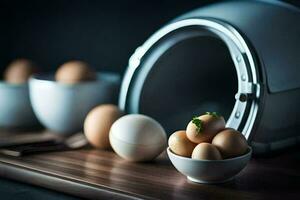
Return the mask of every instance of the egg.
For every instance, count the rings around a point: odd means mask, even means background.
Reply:
[[[109,104],[104,104],[106,105],[101,105],[94,108],[88,113],[84,122],[84,133],[87,139],[90,143],[94,147],[102,149],[106,149],[110,148],[109,136],[109,132],[112,125],[115,121],[123,115],[123,113],[117,106]]]
[[[33,62],[27,59],[17,59],[10,63],[4,72],[4,74],[3,76],[5,81],[9,83],[16,84],[23,84],[27,82],[29,78],[36,70],[36,68]]]
[[[144,115],[138,114],[130,114],[122,117],[116,121],[115,121],[110,130],[109,139],[112,147],[115,152],[121,157],[129,161],[148,161],[153,159],[157,157],[166,147],[167,139],[165,131],[161,125],[157,121],[150,117]]]
[[[219,150],[224,158],[229,158],[239,156],[245,154],[248,148],[248,146],[246,138],[238,131],[229,128],[222,131],[215,136],[212,141],[212,144],[216,146]]]
[[[76,61],[70,61],[60,66],[56,72],[55,77],[56,81],[67,84],[73,84],[78,83],[84,81],[91,81],[96,79],[96,73],[92,70],[88,64],[82,61],[78,61],[74,60]]]
[[[208,112],[204,115],[202,115],[198,117],[194,117],[189,123],[186,129],[187,136],[189,140],[195,143],[199,143],[206,142],[210,143],[215,135],[222,130],[225,129],[225,121],[223,117],[214,112]]]
[[[218,149],[213,145],[209,143],[199,143],[194,149],[192,153],[192,159],[203,160],[221,160],[222,158],[222,157]]]
[[[173,152],[178,155],[187,157],[191,157],[193,150],[197,144],[196,144],[192,142],[187,138],[185,130],[181,130],[175,132],[170,136],[168,141],[168,145],[172,151]]]

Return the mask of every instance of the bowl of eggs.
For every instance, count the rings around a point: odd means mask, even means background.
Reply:
[[[44,74],[36,75],[30,78],[29,82],[30,98],[34,112],[41,123],[47,128],[55,132],[62,134],[71,134],[81,130],[83,127],[84,120],[89,111],[97,105],[107,103],[115,103],[117,99],[117,95],[120,82],[120,77],[118,74],[105,72],[97,73],[86,63],[81,61],[69,61],[58,68],[55,74]]]
[[[223,117],[214,112],[207,112],[206,114],[192,119],[187,126],[186,130],[175,131],[169,138],[168,143],[167,153],[172,163],[177,170],[186,176],[190,181],[198,183],[205,183],[209,184],[222,183],[231,180],[240,172],[245,168],[251,157],[252,151],[251,147],[249,147],[245,138],[240,132],[231,128],[225,128],[225,121]]]
[[[32,61],[25,59],[17,59],[10,63],[7,67],[3,74],[3,80],[0,81],[0,127],[7,129],[25,129],[33,127],[38,126],[38,122],[36,116],[35,116],[31,106],[29,97],[28,80],[31,75],[36,71],[36,67]]]

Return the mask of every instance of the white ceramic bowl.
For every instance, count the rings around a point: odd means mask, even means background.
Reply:
[[[228,181],[232,179],[246,166],[249,161],[251,157],[252,151],[251,147],[249,147],[247,153],[241,156],[236,157],[228,159],[220,160],[197,160],[185,157],[180,156],[175,154],[167,147],[167,152],[170,159],[175,168],[180,172],[186,176],[191,181],[198,183],[204,183],[209,184],[222,183]]]
[[[16,129],[21,129],[25,128],[25,129],[37,126],[38,122],[36,117],[32,109],[29,98],[29,93],[28,84],[13,84],[7,83],[3,81],[0,81],[0,128],[4,128],[7,129],[11,128]]]
[[[30,98],[33,109],[40,122],[47,128],[61,134],[71,134],[81,130],[82,129],[84,120],[88,112],[94,107],[100,104],[109,103],[116,103],[117,101],[118,91],[120,83],[120,75],[113,73],[107,73],[103,72],[98,74],[96,81],[81,82],[76,84],[65,84],[54,81],[54,75],[38,75],[33,77],[29,80]]]

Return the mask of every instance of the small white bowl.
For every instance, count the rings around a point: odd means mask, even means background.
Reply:
[[[175,154],[167,147],[167,152],[170,159],[175,168],[180,172],[186,176],[190,181],[198,183],[211,184],[223,183],[231,180],[246,166],[249,161],[251,157],[252,151],[251,147],[249,147],[247,153],[241,156],[236,157],[222,160],[197,160],[181,156]]]
[[[7,83],[3,81],[0,81],[0,128],[9,129],[18,129],[22,130],[38,126],[38,121],[32,109],[29,98],[29,91],[27,83],[23,84],[15,84]]]
[[[98,80],[82,82],[74,84],[65,84],[54,81],[54,75],[40,75],[34,76],[29,80],[30,98],[33,109],[40,122],[47,128],[59,134],[71,134],[81,130],[82,129],[84,120],[88,112],[94,107],[100,104],[109,103],[116,103],[120,81],[120,75],[113,73],[105,73],[103,72],[98,74],[97,79]]]

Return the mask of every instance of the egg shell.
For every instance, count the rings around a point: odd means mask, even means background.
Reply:
[[[103,149],[107,149],[110,148],[109,136],[109,132],[112,125],[115,121],[123,115],[123,113],[117,106],[110,104],[106,104],[95,107],[88,114],[84,122],[84,133],[87,139],[90,143],[92,145],[97,148]]]
[[[187,157],[191,157],[193,150],[197,144],[196,144],[192,142],[187,138],[185,130],[181,130],[175,132],[170,136],[168,140],[168,144],[173,153],[177,154],[178,155]]]
[[[213,138],[212,143],[214,145],[218,148],[224,158],[229,158],[239,156],[244,154],[247,152],[248,146],[246,138],[239,131],[229,128],[226,129],[220,132]]]
[[[35,64],[31,61],[26,59],[16,59],[8,65],[5,71],[3,76],[5,81],[9,83],[16,84],[22,84],[26,83],[32,74],[35,73],[36,69],[36,68]]]
[[[202,131],[198,133],[197,131],[197,127],[193,122],[193,120],[188,123],[186,130],[187,136],[191,142],[198,143],[206,142],[210,143],[216,134],[224,129],[225,129],[225,121],[223,117],[222,116],[216,117],[213,116],[208,114],[206,114],[198,117],[198,119],[202,121]]]
[[[74,84],[80,82],[87,81],[91,81],[96,79],[96,74],[86,62],[81,61],[73,60],[75,61],[70,61],[65,63],[58,68],[56,72],[55,77],[56,81],[66,84]]]
[[[209,143],[199,143],[195,148],[192,153],[192,159],[205,160],[221,160],[222,158],[222,157],[218,149],[213,145]]]
[[[166,147],[167,139],[165,131],[159,123],[153,119],[147,116],[139,114],[129,114],[131,115],[126,115],[115,121],[110,130],[109,137],[110,142],[113,149],[119,156],[129,161],[148,161],[153,159],[157,157]]]

